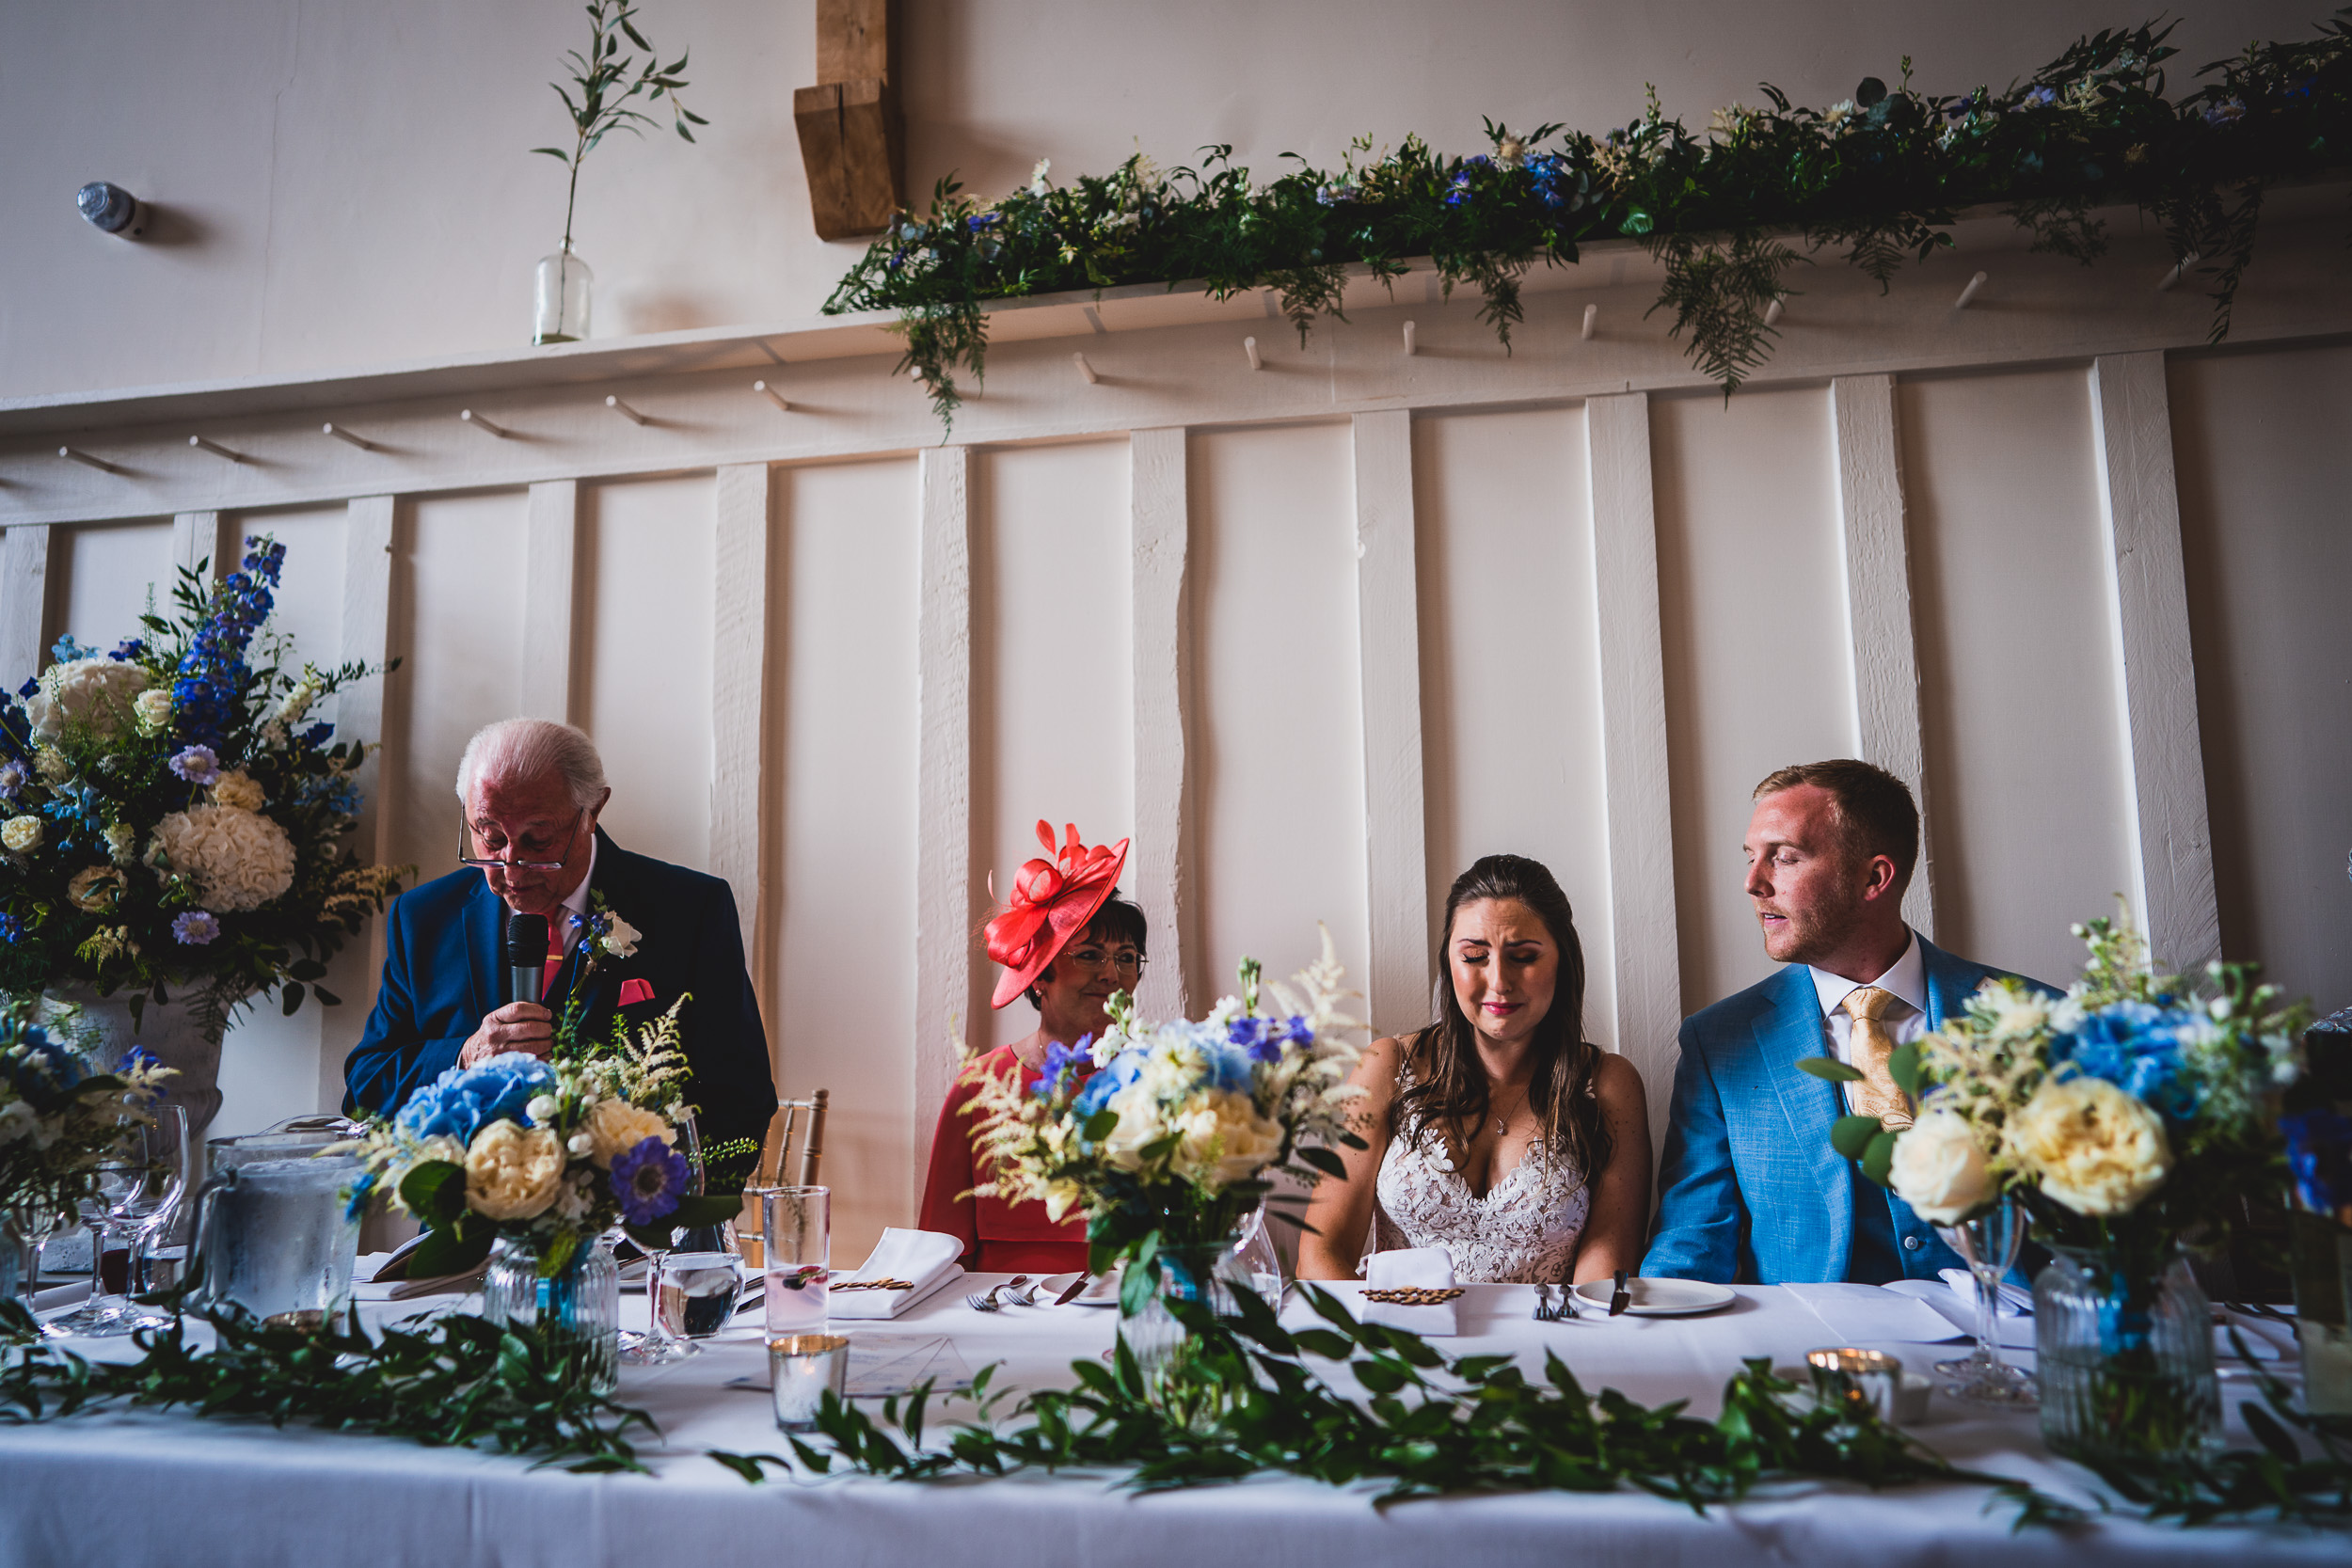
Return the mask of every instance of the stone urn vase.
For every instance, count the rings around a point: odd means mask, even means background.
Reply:
[[[165,1103],[182,1105],[187,1112],[190,1138],[201,1140],[223,1101],[218,1078],[222,1042],[230,1019],[243,999],[222,1006],[216,998],[198,991],[176,992],[163,1005],[148,999],[135,1022],[127,990],[102,998],[87,987],[71,984],[48,987],[42,994],[41,1022],[76,1046],[100,1070],[113,1068],[134,1046],[144,1051],[179,1074],[166,1082]]]

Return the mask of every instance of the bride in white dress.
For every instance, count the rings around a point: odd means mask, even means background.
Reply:
[[[1348,1179],[1318,1182],[1307,1211],[1297,1271],[1300,1278],[1355,1277],[1363,1252],[1442,1244],[1451,1252],[1457,1282],[1580,1282],[1639,1269],[1648,1212],[1651,1164],[1643,1084],[1631,1064],[1581,1039],[1584,964],[1568,901],[1546,866],[1520,856],[1485,857],[1456,879],[1448,896],[1438,954],[1438,1022],[1408,1037],[1375,1039],[1354,1078],[1367,1092],[1358,1128],[1368,1148],[1342,1151]]]

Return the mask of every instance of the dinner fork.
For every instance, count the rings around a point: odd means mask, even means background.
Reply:
[[[1009,1281],[992,1287],[985,1291],[968,1293],[965,1298],[967,1306],[977,1311],[993,1312],[1002,1309],[998,1298],[999,1292],[1016,1291],[1028,1283],[1028,1276],[1021,1275]]]
[[[1565,1299],[1556,1304],[1552,1299],[1553,1286],[1539,1283],[1535,1285],[1536,1304],[1532,1316],[1535,1322],[1555,1323],[1575,1314],[1572,1300]]]

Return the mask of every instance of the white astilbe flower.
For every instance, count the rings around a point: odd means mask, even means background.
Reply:
[[[39,739],[53,745],[63,737],[69,724],[78,725],[96,737],[109,740],[135,721],[134,701],[148,688],[148,672],[135,662],[96,657],[55,663],[40,675],[38,691],[25,702],[26,714]]]
[[[229,805],[199,805],[185,812],[168,814],[158,824],[146,857],[148,865],[192,880],[204,906],[218,911],[251,911],[283,895],[293,884],[295,862],[294,847],[282,828],[266,816]]]

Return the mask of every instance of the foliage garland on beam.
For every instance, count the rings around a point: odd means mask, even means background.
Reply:
[[[958,372],[984,381],[987,300],[1200,279],[1214,298],[1271,287],[1304,341],[1318,316],[1344,320],[1341,290],[1355,266],[1391,285],[1413,258],[1429,257],[1447,293],[1470,287],[1507,351],[1528,268],[1575,263],[1582,242],[1633,236],[1665,265],[1660,298],[1693,363],[1730,392],[1767,359],[1778,331],[1765,318],[1797,265],[1830,248],[1886,287],[1897,269],[1951,245],[1950,227],[1967,208],[1997,206],[2033,235],[2033,249],[2094,261],[2106,248],[2099,207],[2134,204],[2156,218],[2184,274],[2201,278],[2214,302],[2212,340],[2224,338],[2268,187],[2352,164],[2352,7],[2300,43],[2259,43],[2197,72],[2205,85],[2176,102],[2166,98],[2169,24],[2088,36],[2007,91],[1934,98],[1913,89],[1908,56],[1898,87],[1866,78],[1851,100],[1816,111],[1764,85],[1769,108],[1722,108],[1698,135],[1651,103],[1642,118],[1598,137],[1546,124],[1524,135],[1487,120],[1492,153],[1441,157],[1417,136],[1374,157],[1368,137],[1353,143],[1336,173],[1306,166],[1259,185],[1223,145],[1205,149],[1201,167],[1161,171],[1140,152],[1108,174],[1057,187],[1042,161],[1029,185],[993,202],[977,202],[951,177],[939,182],[927,214],[902,214],[834,290],[825,312],[893,309],[908,348],[898,369],[918,374],[945,425],[961,403]]]

